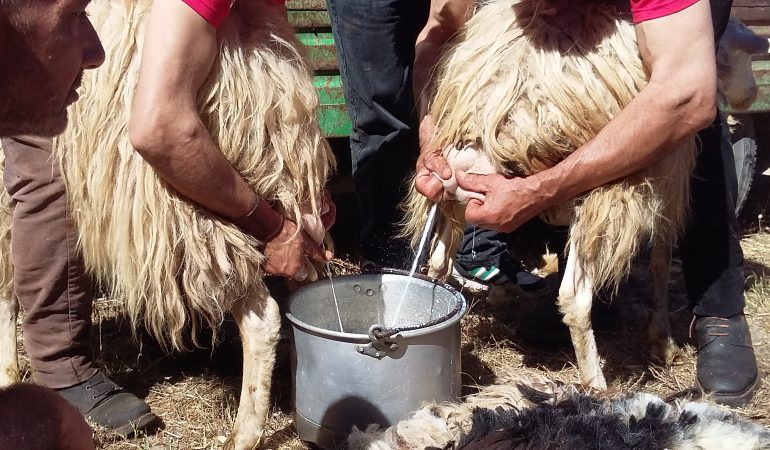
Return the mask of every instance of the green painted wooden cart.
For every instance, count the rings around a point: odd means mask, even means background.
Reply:
[[[319,113],[319,120],[323,131],[326,137],[342,137],[349,136],[351,132],[351,123],[345,106],[335,46],[330,26],[330,20],[327,13],[325,0],[288,0],[286,4],[290,22],[295,26],[300,42],[307,47],[310,64],[315,73],[313,81],[320,98],[321,105]]]

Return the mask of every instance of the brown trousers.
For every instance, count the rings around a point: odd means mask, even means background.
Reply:
[[[77,234],[68,212],[67,197],[58,162],[52,158],[50,139],[26,138],[1,139],[5,157],[4,184],[15,206],[12,227],[12,256],[14,267],[14,293],[26,314],[23,323],[24,344],[37,382],[51,388],[66,388],[87,380],[97,372],[90,350],[91,311],[92,303],[91,285],[76,246]]]

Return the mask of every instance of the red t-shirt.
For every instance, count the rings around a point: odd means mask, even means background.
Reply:
[[[697,2],[697,0],[630,0],[631,11],[634,23],[638,23],[667,16],[681,11]]]
[[[208,22],[215,27],[218,27],[221,23],[228,15],[235,0],[182,0]],[[284,4],[286,0],[264,0],[273,3],[280,4]],[[254,0],[242,0],[245,1],[256,1]]]

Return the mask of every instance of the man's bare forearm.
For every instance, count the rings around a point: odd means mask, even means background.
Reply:
[[[199,117],[196,102],[198,91],[209,74],[218,50],[215,30],[186,5],[178,0],[157,0],[148,25],[139,80],[132,109],[129,131],[132,144],[161,177],[181,194],[211,211],[230,219],[242,218],[251,212],[251,219],[244,226],[255,236],[268,235],[277,226],[281,219],[265,202],[258,202],[257,195],[236,171],[214,143]]]
[[[713,116],[706,112],[690,113],[690,107],[664,100],[670,92],[664,87],[650,85],[593,139],[551,169],[532,175],[532,182],[538,184],[544,196],[544,207],[560,204],[594,188],[632,174],[659,160],[698,130],[708,124]]]
[[[457,33],[472,15],[475,0],[431,0],[429,19],[425,26],[418,36],[415,47],[415,56],[413,80],[413,86],[419,117],[422,118],[428,111],[428,106],[433,90],[434,75],[444,47]]]
[[[640,94],[593,139],[552,169],[536,174],[533,181],[542,184],[545,193],[551,198],[550,204],[558,204],[596,187],[629,175],[657,161],[678,144],[711,123],[716,112],[715,106],[716,78],[712,30],[708,1],[703,0],[678,14],[637,25],[637,34],[641,52],[651,73],[650,81]]]

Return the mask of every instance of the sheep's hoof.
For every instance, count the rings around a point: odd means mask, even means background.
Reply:
[[[252,444],[245,443],[243,439],[239,439],[242,437],[236,432],[232,432],[223,445],[223,450],[251,450],[259,448],[261,439],[257,437],[256,441]],[[240,441],[236,445],[236,440]]]
[[[607,390],[607,386],[606,382],[602,376],[602,379],[598,381],[594,381],[590,383],[589,387],[596,390],[600,392],[602,392]]]
[[[655,361],[663,363],[667,366],[678,365],[684,364],[685,360],[680,348],[676,344],[670,336],[653,344],[651,350],[651,358]]]
[[[607,388],[607,384],[605,378],[601,372],[587,380],[585,384],[588,388],[595,390],[599,392],[605,391]]]

